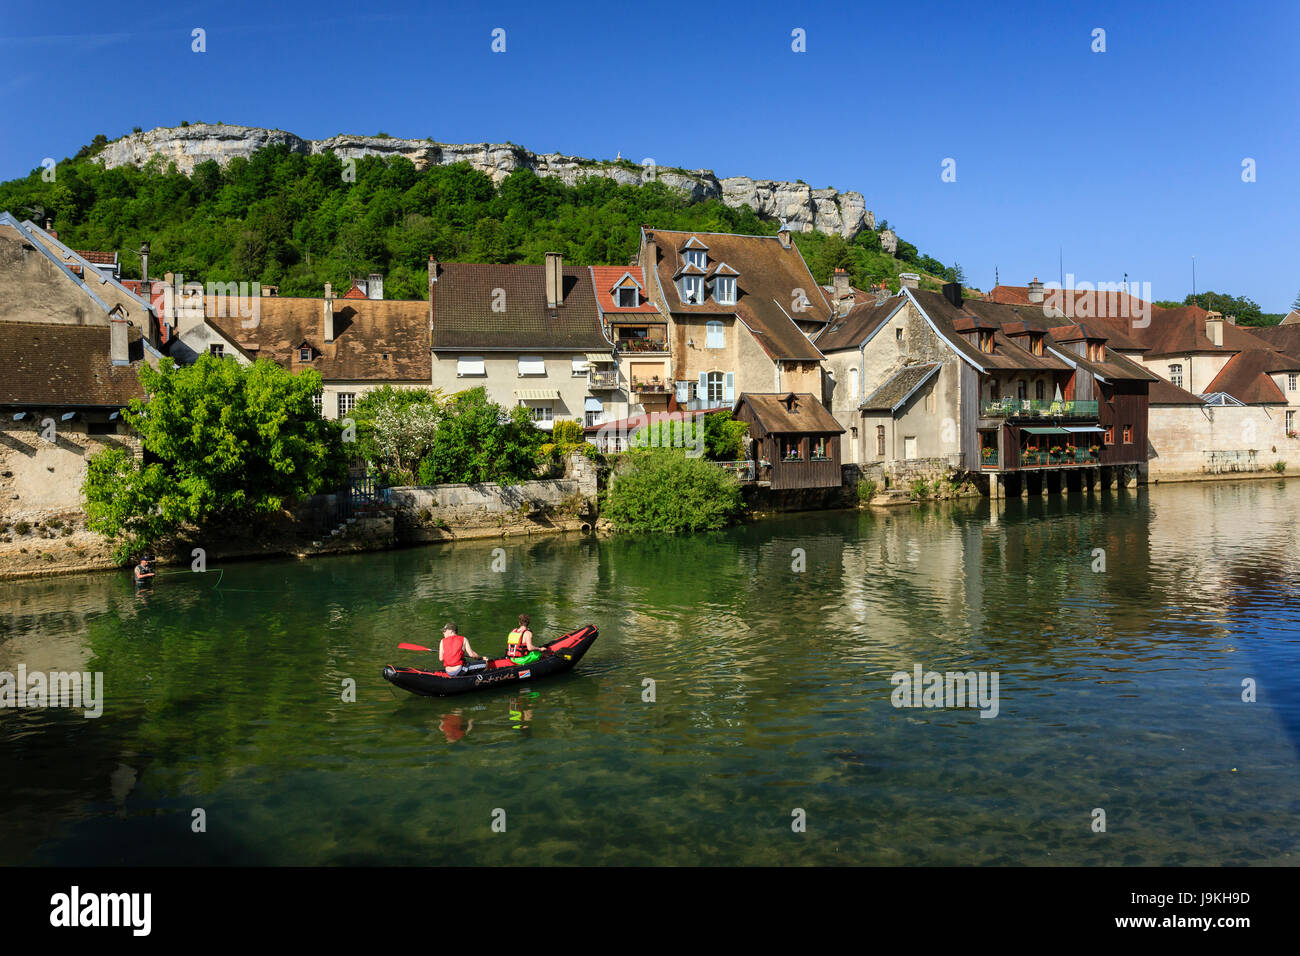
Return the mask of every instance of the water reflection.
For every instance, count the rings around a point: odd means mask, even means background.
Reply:
[[[1,828],[0,862],[493,863],[1295,863],[1300,697],[1296,482],[1269,480],[991,502],[958,502],[890,511],[794,515],[709,536],[483,542],[312,561],[229,564],[214,588],[211,574],[167,576],[147,599],[116,574],[0,584],[0,669],[105,671],[105,717],[91,722],[63,711],[0,711]],[[453,618],[481,652],[497,652],[522,607],[541,641],[595,621],[602,635],[576,672],[526,690],[429,701],[400,693],[377,676],[382,663],[418,663],[401,641],[433,646],[443,621]],[[989,721],[968,710],[894,710],[889,675],[923,668],[999,671],[1000,716]],[[509,841],[491,839],[486,816],[512,793],[528,792],[531,805],[569,807],[559,822],[512,811]],[[188,840],[188,812],[199,805],[225,830],[221,849]],[[484,824],[433,842],[445,809]],[[804,807],[814,839],[791,840],[789,812]],[[1092,807],[1106,806],[1111,830],[1103,842],[1087,826]],[[505,572],[492,571],[496,547],[506,550]],[[1255,703],[1242,701],[1243,681],[1258,687]]]

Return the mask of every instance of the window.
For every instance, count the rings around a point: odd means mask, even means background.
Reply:
[[[706,344],[706,348],[713,349],[721,349],[725,347],[725,329],[723,323],[719,321],[709,321],[707,325]]]
[[[482,357],[462,356],[457,358],[457,377],[472,376],[486,375],[484,359]]]
[[[309,347],[303,347],[299,349],[299,361],[303,363],[312,361],[312,349]]]
[[[1123,429],[1123,444],[1132,444],[1133,442],[1132,426],[1125,426]]]
[[[689,266],[695,266],[701,269],[705,269],[707,264],[707,253],[703,250],[687,250],[684,254],[685,263]]]
[[[797,438],[782,438],[780,441],[781,455],[782,461],[790,462],[803,460],[801,440]]]
[[[1288,410],[1285,414],[1285,426],[1288,437],[1293,437],[1295,434],[1295,410]]]
[[[1114,444],[1114,426],[1106,428],[1103,438],[1103,444],[1109,446]]]
[[[827,452],[827,439],[823,435],[810,440],[811,446],[811,460],[818,461],[824,461],[829,460],[829,456]]]
[[[639,298],[639,291],[634,287],[624,287],[617,290],[617,305],[621,308],[635,308],[640,305]]]
[[[571,367],[571,377],[585,377],[587,373],[589,366],[585,356],[576,356],[572,358]]]
[[[1019,380],[1017,384],[1017,398],[1023,401],[1028,399],[1028,395],[1027,384],[1025,380]]]
[[[546,376],[545,360],[539,356],[521,356],[518,360],[518,376]]]
[[[693,381],[675,381],[676,400],[680,403],[687,403],[697,397],[697,383]]]
[[[979,350],[984,353],[991,354],[994,349],[994,336],[992,331],[979,331]]]
[[[695,276],[688,276],[683,279],[683,301],[687,304],[703,304],[705,293],[705,285],[703,277]]]
[[[1041,401],[1045,399],[1045,384],[1041,379],[1035,382],[1035,399]]]
[[[735,304],[736,300],[736,278],[733,276],[728,277],[724,276],[715,279],[715,287],[714,291],[716,301],[721,304]]]
[[[724,396],[724,373],[720,372],[712,372],[707,374],[706,381],[706,399],[711,406],[723,404]]]
[[[1183,368],[1181,364],[1171,364],[1169,367],[1169,380],[1174,386],[1182,388],[1183,383]]]
[[[876,442],[877,448],[876,453],[877,457],[883,458],[885,455],[885,425],[878,425],[876,428]]]
[[[531,412],[532,420],[541,427],[549,427],[553,422],[553,405],[549,404],[539,404],[527,406]]]
[[[851,368],[849,372],[849,398],[856,400],[859,395],[859,372],[857,368]]]
[[[1043,335],[1031,335],[1030,340],[1030,350],[1031,354],[1040,356],[1044,355]]]
[[[902,343],[903,337],[903,328],[899,327],[895,329],[896,338],[896,342]]]
[[[323,398],[322,392],[318,391],[311,396],[312,406],[315,413],[319,416],[322,414]]]
[[[1094,340],[1088,340],[1086,347],[1086,352],[1088,360],[1100,362],[1105,360],[1104,353],[1104,343]]]
[[[1288,374],[1288,391],[1297,391],[1297,373],[1293,372]]]
[[[356,402],[356,393],[338,393],[337,402],[338,413],[340,417],[349,414],[355,406]]]
[[[224,345],[218,343],[209,345],[209,353],[213,356],[219,358],[224,358]]]

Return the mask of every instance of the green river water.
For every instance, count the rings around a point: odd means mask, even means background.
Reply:
[[[687,537],[563,537],[462,544],[305,561],[248,562],[162,576],[152,594],[135,594],[125,572],[0,583],[0,671],[98,670],[104,674],[104,714],[95,720],[67,708],[0,709],[0,864],[1100,864],[1107,865],[1300,863],[1300,637],[1299,482],[1273,479],[892,510],[793,514],[711,535]],[[448,618],[482,651],[503,652],[506,633],[523,610],[543,640],[592,621],[601,635],[575,672],[522,688],[440,700],[412,697],[380,679],[383,663],[430,664],[429,656],[398,650],[400,640],[432,645]],[[972,709],[893,707],[891,673],[922,669],[998,672],[999,711],[991,720]],[[504,548],[505,571],[493,572],[494,547]],[[194,810],[203,810],[207,832],[193,832]],[[1105,810],[1106,832],[1094,831],[1094,809]],[[1248,678],[1258,699],[1241,700]]]

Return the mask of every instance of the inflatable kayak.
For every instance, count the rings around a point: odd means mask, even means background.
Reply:
[[[384,665],[381,676],[396,686],[415,694],[425,696],[447,696],[515,685],[571,670],[593,644],[598,635],[598,629],[591,624],[543,645],[541,657],[530,664],[518,666],[509,658],[489,659],[485,666],[451,677],[446,672]]]

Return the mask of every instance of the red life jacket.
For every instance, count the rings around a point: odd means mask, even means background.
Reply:
[[[462,665],[464,660],[463,651],[465,638],[460,635],[454,634],[442,639],[440,646],[444,667],[456,667]]]
[[[511,631],[507,638],[507,656],[510,658],[520,657],[527,653],[523,640],[523,635],[528,629],[523,627],[519,627]]]

